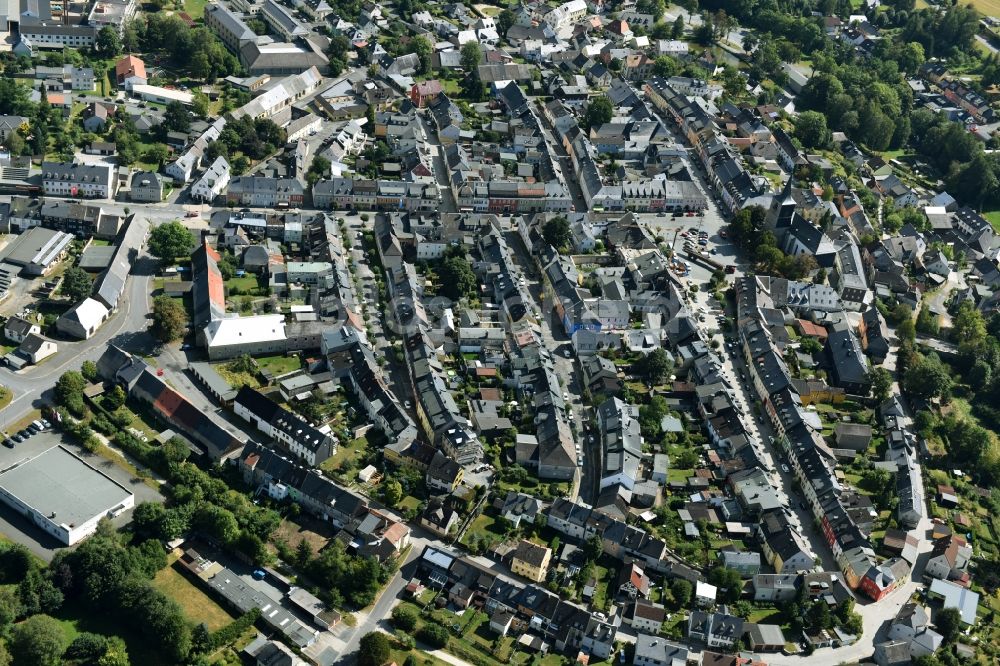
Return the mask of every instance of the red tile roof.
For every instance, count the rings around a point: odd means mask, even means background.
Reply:
[[[145,63],[139,58],[129,54],[117,62],[115,66],[116,77],[120,80],[132,75],[146,79]]]

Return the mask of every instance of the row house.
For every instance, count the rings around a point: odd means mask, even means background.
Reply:
[[[276,441],[283,449],[312,466],[317,466],[332,456],[337,450],[337,439],[328,433],[324,433],[295,414],[285,409],[272,400],[255,390],[245,386],[240,389],[232,406],[236,414]]]

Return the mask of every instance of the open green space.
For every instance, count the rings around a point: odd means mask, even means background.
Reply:
[[[183,11],[196,20],[203,18],[206,5],[208,4],[208,0],[184,0],[183,5]]]
[[[172,662],[145,639],[121,623],[114,620],[110,614],[93,613],[83,609],[77,601],[68,601],[53,615],[61,623],[67,639],[67,644],[83,631],[119,637],[125,642],[131,663],[153,666],[169,666]]]
[[[351,461],[357,461],[368,448],[368,441],[366,437],[361,437],[347,442],[343,442],[339,445],[336,453],[321,464],[320,467],[323,471],[332,472],[340,470],[345,464]]]
[[[296,355],[290,356],[277,355],[273,356],[257,357],[256,359],[258,366],[261,370],[265,370],[276,376],[300,369],[301,365],[300,358]]]
[[[983,213],[983,217],[993,226],[994,230],[1000,232],[1000,209],[995,211],[988,211]]]
[[[175,568],[176,556],[171,556],[169,560],[168,566],[159,571],[153,581],[153,585],[162,592],[180,605],[186,617],[193,623],[204,623],[211,632],[230,624],[235,618]]]

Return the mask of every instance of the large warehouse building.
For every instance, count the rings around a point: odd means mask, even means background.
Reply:
[[[32,458],[25,459],[0,472],[0,500],[24,515],[36,525],[66,545],[73,545],[96,531],[100,518],[116,516],[134,506],[134,495],[124,486],[118,483],[61,445],[57,445]]]

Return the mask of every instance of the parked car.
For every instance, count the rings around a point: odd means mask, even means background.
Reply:
[[[266,572],[261,569],[255,569],[252,573],[252,577],[254,580],[263,581],[266,576]]]
[[[782,471],[787,474],[790,473],[790,469],[786,464],[782,463],[781,466]]]
[[[11,439],[16,443],[20,443],[24,441],[24,436],[23,438],[20,434],[16,434],[11,437]]]
[[[8,437],[8,438],[4,439],[3,444],[5,447],[13,449],[15,445],[15,443],[12,439]]]

